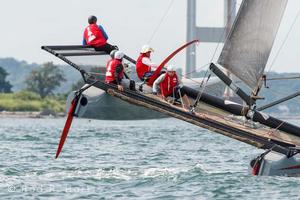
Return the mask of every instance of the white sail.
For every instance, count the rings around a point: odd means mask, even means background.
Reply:
[[[288,0],[244,0],[241,5],[233,26],[227,38],[220,56],[217,62],[220,64],[243,81],[245,83],[254,91],[258,88],[260,80],[262,76],[269,56],[286,6]]]

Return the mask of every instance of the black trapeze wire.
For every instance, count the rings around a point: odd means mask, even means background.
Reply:
[[[148,44],[152,41],[157,32],[161,25],[164,20],[169,12],[169,11],[171,8],[174,2],[174,0],[171,0],[165,12],[164,13],[164,14],[156,27],[153,32],[149,40],[148,39]]]

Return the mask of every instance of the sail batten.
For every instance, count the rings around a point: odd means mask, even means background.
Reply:
[[[254,92],[258,87],[272,48],[286,5],[288,0],[244,0],[241,5],[233,26],[227,38],[220,56],[218,60],[218,63],[235,75],[250,87]]]

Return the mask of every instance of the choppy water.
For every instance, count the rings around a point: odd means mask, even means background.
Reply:
[[[300,199],[300,178],[276,177],[252,177],[249,172],[249,161],[255,156],[262,151],[255,148],[175,119],[171,119],[140,121],[92,121],[75,119],[60,158],[56,161],[54,157],[61,130],[64,124],[64,119],[0,119],[0,150],[0,199]]]

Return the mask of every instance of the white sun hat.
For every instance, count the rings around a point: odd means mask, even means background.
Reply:
[[[152,48],[148,45],[144,45],[142,48],[140,53],[154,52],[154,49]]]
[[[167,67],[167,71],[175,71],[175,69],[173,65],[168,65]]]

